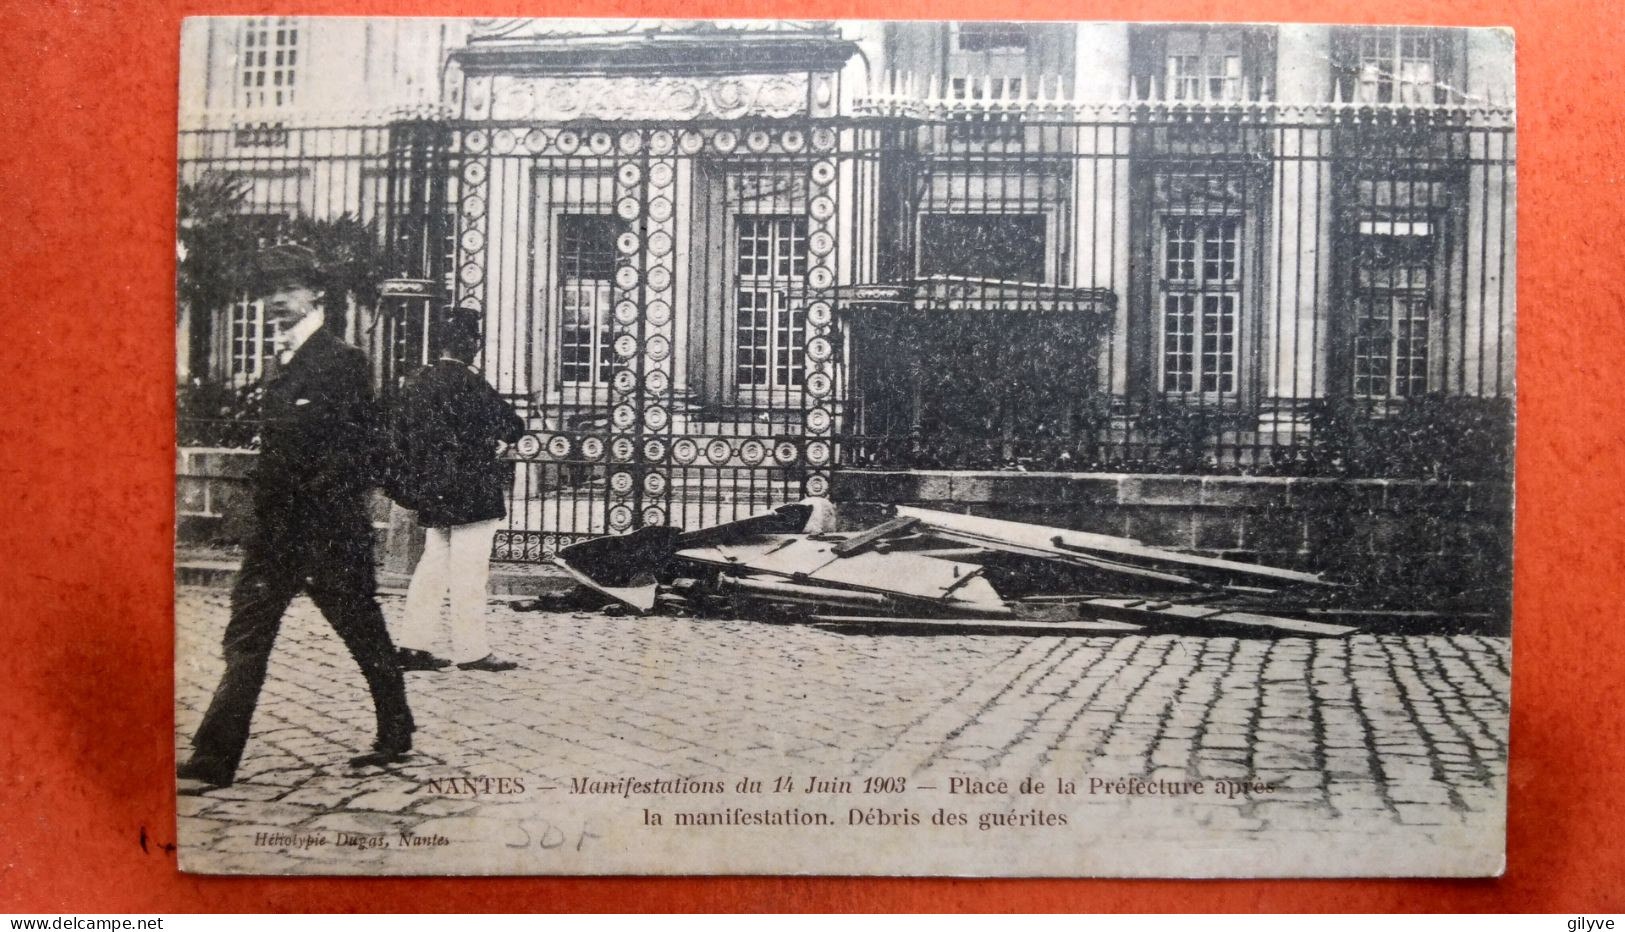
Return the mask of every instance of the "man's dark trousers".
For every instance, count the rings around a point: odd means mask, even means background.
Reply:
[[[409,748],[413,724],[398,663],[375,594],[371,528],[365,497],[375,475],[379,435],[363,356],[324,332],[315,334],[284,371],[267,385],[261,452],[254,485],[256,523],[231,600],[231,615],[224,637],[225,671],[196,736],[191,766],[230,782],[240,761],[282,617],[292,598],[302,589],[308,593],[356,659],[371,692],[378,721],[378,749]]]

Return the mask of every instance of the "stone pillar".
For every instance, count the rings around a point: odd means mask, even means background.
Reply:
[[[1457,287],[1462,291],[1465,319],[1455,333],[1460,346],[1453,351],[1465,368],[1448,387],[1471,395],[1502,396],[1512,393],[1515,356],[1515,263],[1516,219],[1515,137],[1513,133],[1514,35],[1508,29],[1473,29],[1466,32],[1466,96],[1469,106],[1494,108],[1468,130],[1468,153],[1474,162],[1467,175],[1466,274]]]
[[[1275,154],[1270,205],[1275,222],[1261,241],[1267,271],[1260,328],[1255,344],[1262,355],[1261,428],[1283,442],[1302,426],[1300,410],[1304,401],[1325,395],[1333,260],[1329,246],[1333,226],[1330,129],[1321,106],[1332,99],[1330,28],[1295,24],[1279,26],[1275,84],[1278,107],[1272,142]]]
[[[1116,104],[1126,100],[1130,72],[1128,23],[1080,23],[1076,29],[1075,73],[1072,94],[1077,125],[1072,239],[1074,247],[1070,280],[1074,286],[1106,288],[1116,295],[1116,314],[1110,334],[1101,340],[1097,365],[1099,388],[1121,398],[1128,391],[1127,368],[1123,363],[1128,350],[1128,292],[1130,249],[1130,129],[1117,123],[1127,112]]]
[[[888,23],[876,19],[841,23],[842,36],[857,44],[862,54],[850,56],[839,73],[840,92],[838,113],[850,114],[857,99],[872,96],[881,90],[887,74],[896,64],[886,58],[885,29]]]
[[[1508,115],[1484,118],[1466,131],[1470,163],[1466,176],[1465,272],[1452,287],[1461,292],[1463,321],[1447,329],[1454,337],[1449,352],[1462,368],[1447,387],[1452,393],[1488,397],[1510,394],[1513,385],[1515,314],[1515,140]],[[1462,260],[1449,267],[1452,277]]]
[[[1094,22],[1077,24],[1075,54],[1074,99],[1082,101],[1112,101],[1125,99],[1130,73],[1129,50],[1129,23]]]
[[[1510,29],[1500,28],[1466,29],[1465,93],[1470,100],[1492,100],[1498,103],[1510,100],[1515,84],[1514,34]]]
[[[206,85],[202,95],[205,111],[224,111],[236,108],[239,84],[236,72],[242,38],[242,20],[210,17],[193,20],[200,23],[207,36],[205,40],[208,52],[203,65],[206,75]]]
[[[179,108],[183,130],[187,125],[187,118],[208,109],[211,81],[216,76],[208,72],[213,60],[211,45],[215,31],[213,27],[214,18],[190,17],[183,20],[180,42]],[[235,83],[228,83],[228,87],[235,89]]]
[[[1277,43],[1275,86],[1275,100],[1284,104],[1315,104],[1330,102],[1332,77],[1331,58],[1331,28],[1326,26],[1294,24],[1284,24],[1276,27]]]

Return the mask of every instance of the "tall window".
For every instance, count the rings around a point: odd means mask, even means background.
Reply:
[[[1354,394],[1366,398],[1404,398],[1419,396],[1427,391],[1430,317],[1433,287],[1433,238],[1427,222],[1362,221],[1355,260]]]
[[[1023,24],[991,22],[949,23],[950,38],[947,61],[947,92],[955,99],[982,99],[986,90],[995,99],[1021,96],[1024,78],[1029,71],[1029,54],[1035,35]]]
[[[1349,284],[1351,289],[1353,394],[1370,399],[1405,399],[1427,392],[1435,284],[1442,271],[1437,222],[1447,217],[1451,195],[1448,183],[1422,173],[1397,173],[1356,179],[1352,188],[1353,206]]]
[[[1164,221],[1162,303],[1163,318],[1162,383],[1164,393],[1229,393],[1237,390],[1237,345],[1241,292],[1241,219],[1233,217],[1169,217]]]
[[[1027,29],[1020,23],[984,22],[963,22],[951,24],[956,50],[963,52],[997,52],[1006,53],[1018,51],[1024,53],[1029,46],[1031,39]]]
[[[1358,41],[1358,70],[1356,100],[1369,103],[1431,103],[1435,101],[1440,47],[1435,33],[1427,29],[1388,28],[1361,32]]]
[[[243,24],[238,67],[238,82],[241,106],[247,109],[272,109],[290,106],[294,103],[300,54],[300,27],[292,17],[254,17]]]
[[[807,227],[805,217],[739,217],[737,224],[737,277],[735,293],[736,327],[736,381],[739,386],[781,388],[800,387],[804,374],[805,321],[797,290],[807,270]]]
[[[565,214],[558,217],[558,286],[560,379],[564,384],[592,386],[609,383],[612,363],[610,328],[611,287],[615,262],[616,219],[609,215],[585,214]]]
[[[246,294],[227,308],[229,343],[229,379],[236,384],[245,384],[261,377],[267,360],[273,356],[275,351],[274,342],[279,332],[279,325],[265,319],[263,302],[251,299]]]
[[[1167,38],[1165,65],[1166,96],[1172,100],[1217,102],[1240,101],[1243,95],[1243,57],[1241,36],[1233,31],[1201,30],[1170,32]]]

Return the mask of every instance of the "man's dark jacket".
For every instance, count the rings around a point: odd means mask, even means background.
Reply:
[[[525,423],[487,381],[458,360],[443,359],[414,373],[404,387],[393,421],[394,452],[388,492],[402,505],[417,510],[421,526],[446,527],[504,517],[513,478],[512,464],[497,458],[497,442],[514,443],[523,434]]]
[[[263,424],[254,480],[257,510],[264,531],[278,537],[281,531],[302,536],[312,529],[329,535],[364,516],[364,492],[378,484],[386,442],[372,393],[369,365],[363,352],[321,329],[312,334],[283,368],[267,382],[263,399]],[[370,537],[371,525],[361,521]]]

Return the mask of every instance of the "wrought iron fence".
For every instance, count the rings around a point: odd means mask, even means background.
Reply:
[[[374,219],[383,270],[400,283],[351,316],[350,337],[372,348],[385,389],[433,354],[435,318],[451,306],[477,309],[485,321],[484,372],[525,413],[532,430],[514,449],[515,490],[496,556],[534,561],[573,540],[647,524],[709,525],[828,488],[832,469],[933,468],[1504,478],[1510,469],[1515,141],[1506,113],[1457,107],[1120,104],[1095,108],[1042,102],[896,101],[875,102],[853,118],[628,123],[515,124],[420,121],[368,128],[182,134],[182,183],[221,171],[250,179],[242,213]],[[192,385],[182,407],[182,443],[252,442],[252,409],[226,388],[253,384],[254,320],[226,309],[193,309]]]
[[[887,200],[876,214],[884,288],[856,287],[841,309],[850,326],[849,409],[840,461],[853,466],[1392,476],[1507,476],[1510,468],[1514,338],[1514,135],[1507,113],[1486,108],[1334,104],[1292,107],[1257,101],[1207,105],[1146,101],[1089,107],[896,98],[869,108],[897,126],[881,160]],[[958,300],[930,286],[935,279],[958,285]],[[1078,320],[1092,311],[1106,319],[1093,329]]]

